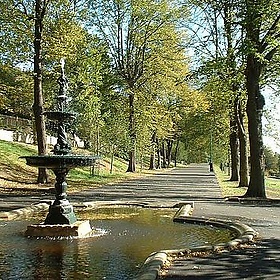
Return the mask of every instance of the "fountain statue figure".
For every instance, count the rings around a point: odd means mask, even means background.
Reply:
[[[53,203],[49,208],[49,212],[45,220],[44,224],[49,225],[72,224],[76,222],[77,220],[73,210],[73,206],[68,202],[66,192],[67,188],[66,177],[70,169],[80,166],[93,166],[97,158],[96,156],[75,155],[71,153],[71,146],[68,141],[66,129],[72,120],[74,120],[77,114],[75,112],[71,112],[68,108],[69,99],[67,95],[68,81],[65,75],[64,64],[64,60],[61,60],[61,74],[57,81],[59,84],[59,90],[56,99],[56,110],[52,111],[48,111],[44,113],[47,117],[49,119],[57,123],[57,142],[52,151],[54,153],[49,155],[28,156],[24,156],[21,158],[25,158],[28,165],[43,168],[48,168],[52,170],[56,177],[55,189],[56,191],[55,199]]]
[[[54,147],[53,153],[58,155],[69,154],[71,151],[71,147],[67,140],[66,125],[65,120],[63,117],[63,113],[66,113],[67,106],[70,99],[67,95],[68,83],[68,81],[65,75],[64,66],[65,64],[63,59],[61,59],[61,74],[57,81],[59,84],[59,92],[57,98],[56,96],[57,101],[57,105],[58,113],[61,112],[61,116],[56,120],[58,120],[57,129],[57,143]],[[51,119],[53,114],[54,116],[54,112],[46,112],[45,114]],[[68,117],[71,118],[71,114],[69,114]],[[73,116],[74,118],[74,113]]]

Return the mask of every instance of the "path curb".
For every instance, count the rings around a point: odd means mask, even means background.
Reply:
[[[159,251],[161,252],[156,252],[151,254],[146,260],[141,268],[140,272],[138,274],[134,279],[137,280],[155,280],[159,274],[160,269],[167,263],[168,257],[168,253],[164,251]]]
[[[6,212],[0,212],[0,220],[12,220],[16,219],[20,217],[27,217],[35,213],[47,211],[49,207],[49,204],[44,202],[36,204],[26,207],[13,210]]]
[[[178,210],[173,219],[174,222],[198,224],[211,225],[213,226],[227,228],[237,233],[237,237],[236,238],[226,243],[221,243],[211,246],[204,246],[171,250],[165,250],[158,252],[152,253],[146,260],[137,275],[135,280],[156,280],[159,275],[160,271],[164,266],[168,266],[169,262],[167,259],[182,256],[190,256],[196,253],[205,253],[214,254],[224,250],[231,250],[236,249],[239,245],[248,243],[253,241],[259,235],[256,231],[247,225],[238,222],[226,221],[218,219],[210,219],[198,217],[190,217],[189,215],[192,209],[189,205],[184,205]]]

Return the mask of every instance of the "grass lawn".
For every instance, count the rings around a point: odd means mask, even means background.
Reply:
[[[50,179],[50,183],[41,185],[36,183],[38,168],[27,166],[25,160],[18,157],[22,156],[37,155],[37,147],[33,145],[14,142],[9,142],[0,140],[0,191],[3,192],[11,191],[24,192],[34,190],[50,188],[54,188],[55,177],[51,171],[48,172]],[[117,158],[114,159],[113,173],[110,173],[110,160],[107,158],[102,158],[100,161],[98,166],[95,166],[94,175],[92,173],[91,167],[76,168],[70,171],[67,177],[68,188],[67,192],[71,193],[72,192],[79,191],[90,188],[94,188],[107,183],[111,183],[121,181],[128,178],[132,179],[141,176],[145,176],[154,172],[148,170],[146,165],[143,170],[139,170],[135,173],[126,173],[127,165],[127,161]],[[82,149],[74,149],[73,154],[90,154],[89,151]]]
[[[220,186],[222,190],[222,193],[224,197],[231,196],[241,196],[245,194],[247,189],[248,188],[239,188],[238,186],[238,182],[233,182],[229,181],[230,176],[226,172],[222,172],[218,166],[215,166],[215,173],[217,177]],[[278,179],[266,177],[265,179],[266,193],[268,198],[280,198],[280,179]]]

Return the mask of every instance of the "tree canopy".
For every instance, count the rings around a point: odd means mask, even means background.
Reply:
[[[247,195],[265,197],[263,158],[262,121],[264,106],[263,90],[269,86],[275,89],[275,95],[279,94],[279,48],[280,26],[279,1],[249,0],[229,0],[139,1],[117,0],[102,1],[88,0],[23,0],[0,0],[0,37],[0,111],[4,113],[30,117],[30,107],[37,108],[37,118],[41,117],[43,111],[53,106],[53,98],[57,91],[56,80],[59,74],[59,60],[63,57],[66,61],[66,72],[70,83],[69,94],[72,98],[72,108],[79,113],[73,132],[98,154],[119,155],[128,161],[128,171],[135,172],[137,164],[150,157],[150,168],[170,166],[172,161],[213,161],[217,163],[231,162],[231,180],[240,180],[240,186],[249,186]],[[248,182],[248,160],[250,156],[251,178]],[[39,126],[43,127],[45,121],[41,118]]]

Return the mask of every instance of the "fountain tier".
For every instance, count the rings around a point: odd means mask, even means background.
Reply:
[[[77,155],[71,154],[67,154],[69,155],[56,155],[34,156],[27,156],[21,157],[26,159],[27,165],[35,167],[52,169],[52,170],[60,168],[65,168],[69,171],[71,169],[78,167],[86,166],[90,166],[94,165],[95,162],[98,157],[94,156]]]

